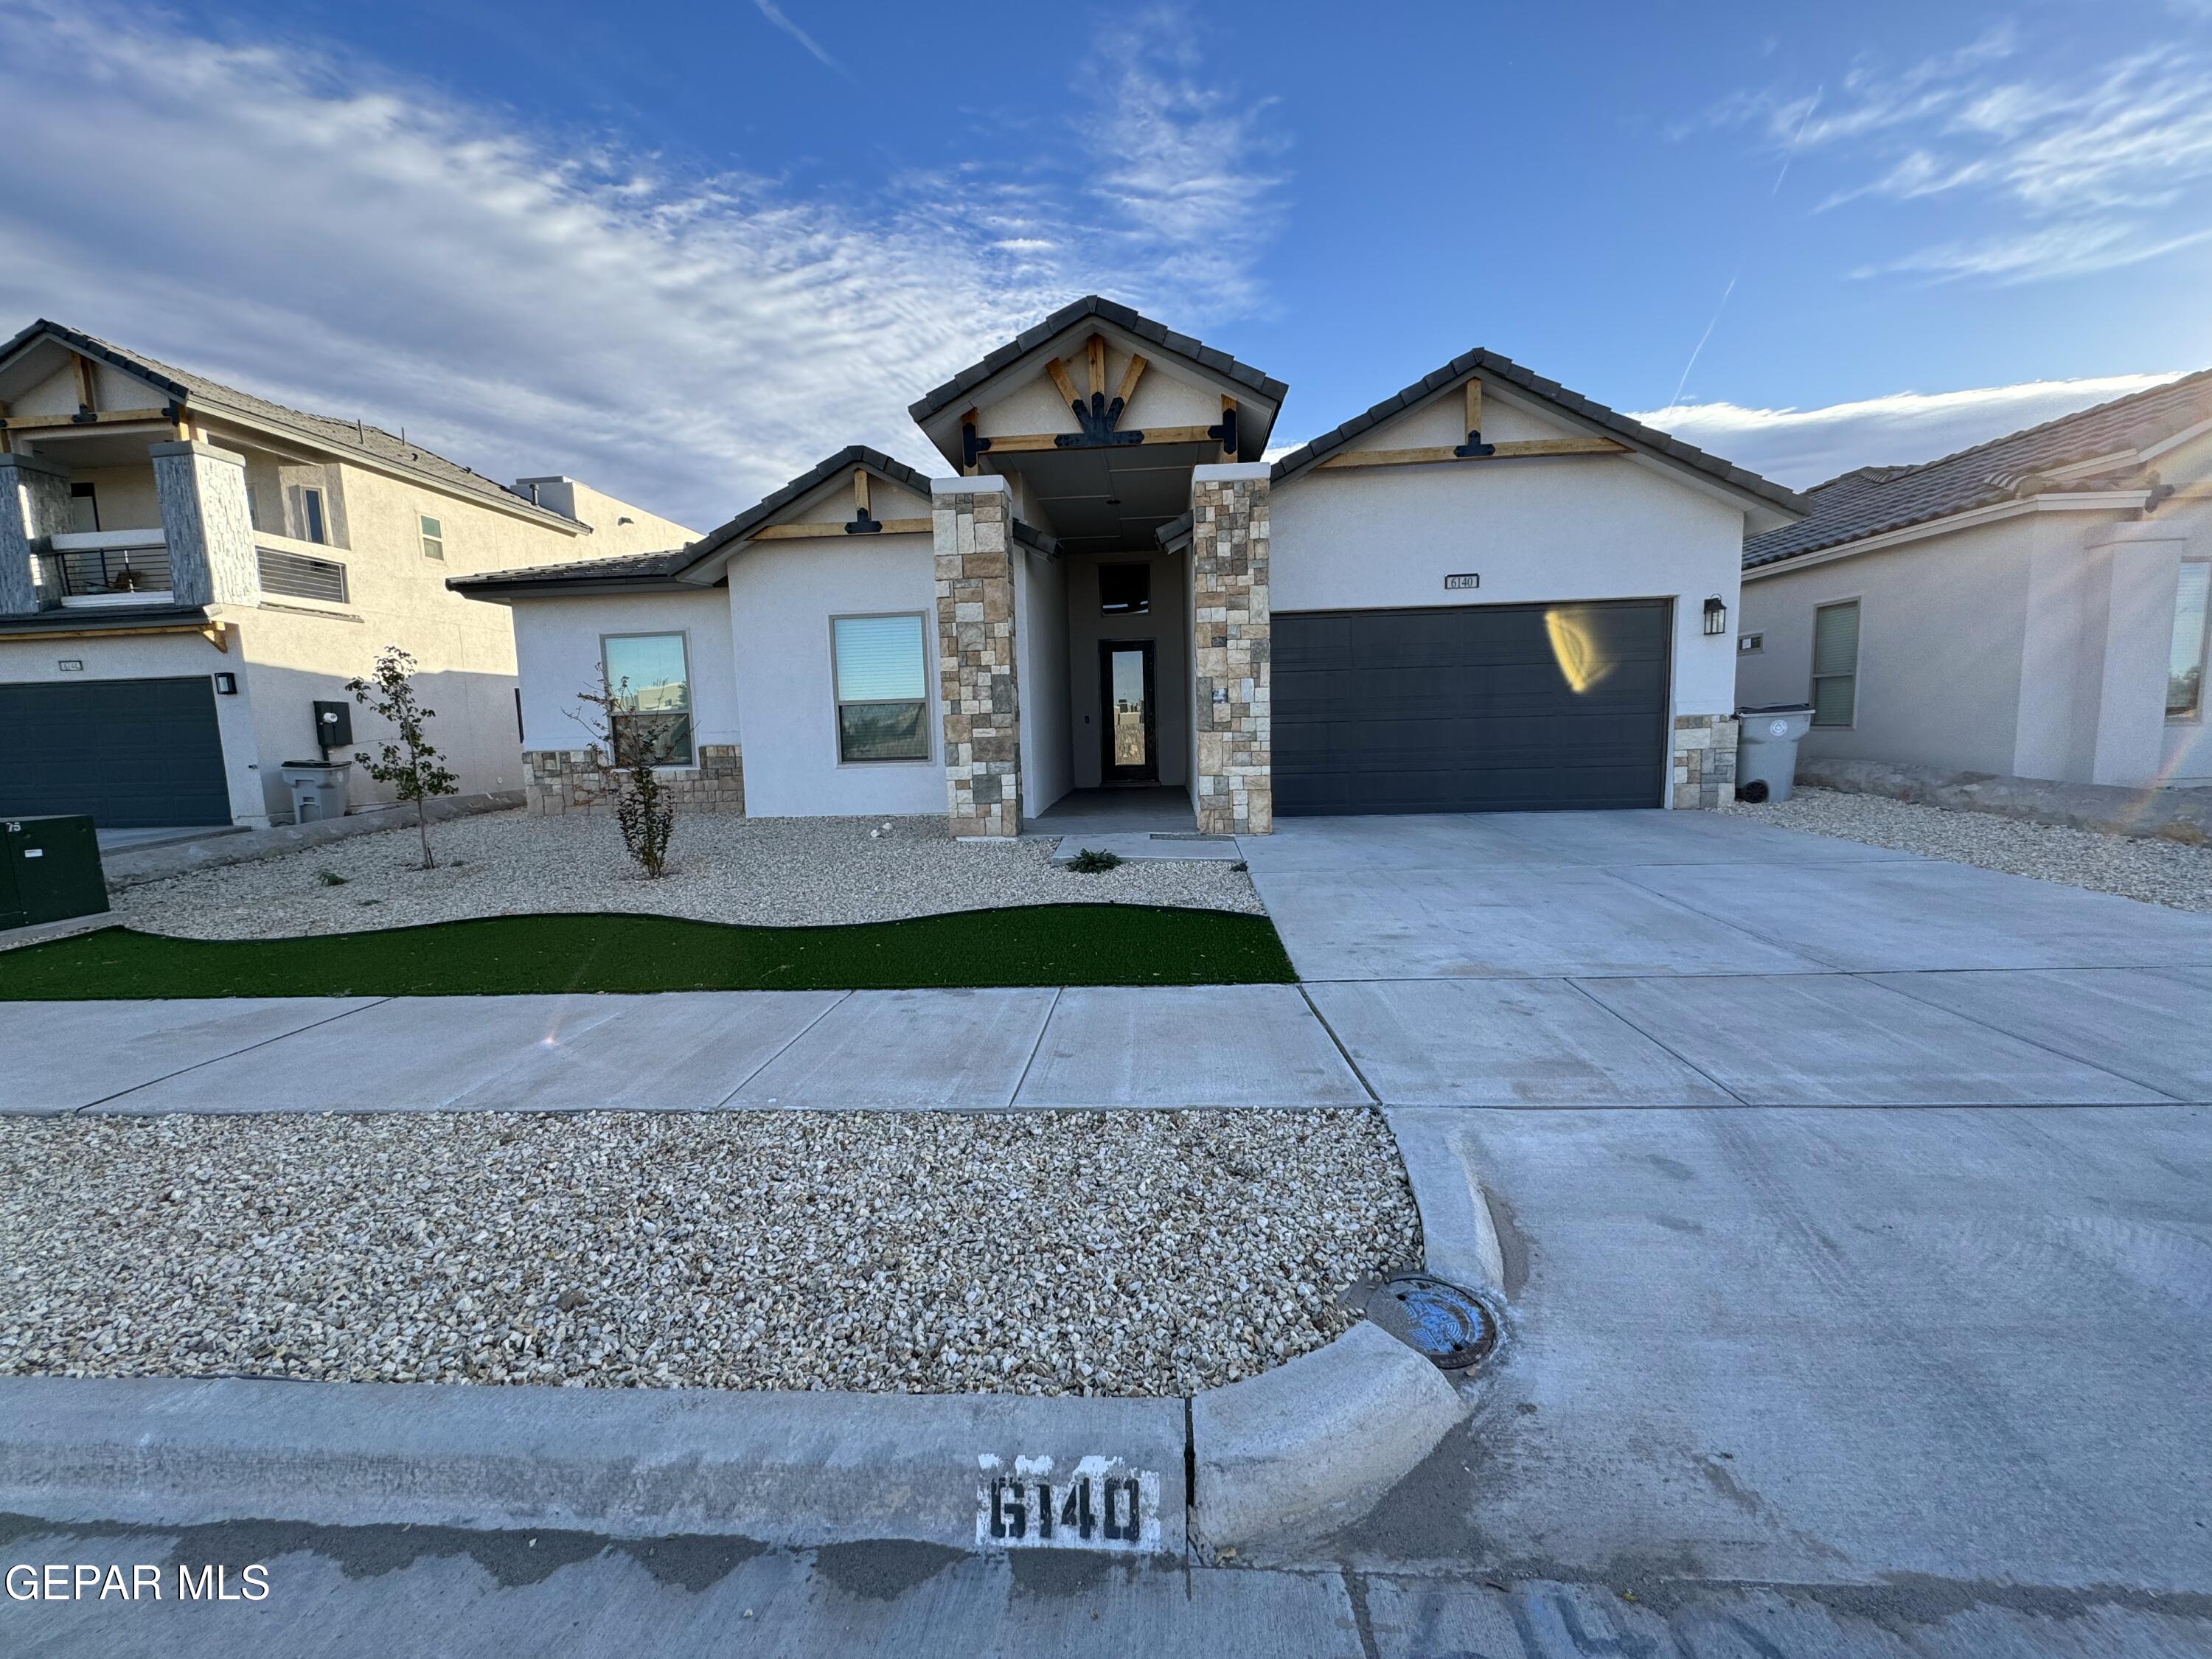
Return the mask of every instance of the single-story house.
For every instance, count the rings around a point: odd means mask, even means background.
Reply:
[[[1808,491],[1810,517],[1747,538],[1738,646],[1739,697],[1746,707],[1808,700],[1814,710],[1802,757],[1879,761],[2069,782],[2142,787],[2212,783],[2212,732],[2207,725],[2208,586],[2212,586],[2212,371],[2205,371],[1921,465],[1859,468]]]
[[[863,447],[835,453],[700,540],[647,556],[453,578],[454,590],[513,610],[532,804],[549,812],[604,804],[578,694],[615,690],[617,750],[665,757],[665,780],[700,805],[759,815],[948,813],[961,835],[1008,836],[1074,792],[1149,786],[1207,833],[1266,832],[1278,814],[1714,805],[1733,789],[1733,628],[1742,538],[1793,522],[1804,510],[1793,495],[1486,351],[1470,351],[1272,465],[1264,459],[1287,389],[1280,380],[1096,295],[1069,305],[913,404],[910,413],[944,463],[934,477]]]
[[[505,617],[452,594],[448,574],[661,548],[696,532],[561,476],[499,483],[374,425],[290,409],[43,319],[0,345],[0,817],[83,812],[103,831],[290,823],[295,811],[281,767],[325,758],[317,702],[340,704],[355,740],[331,752],[339,763],[387,734],[344,690],[391,644],[416,658],[422,700],[437,714],[430,732],[466,793],[521,787],[514,641]],[[325,813],[391,798],[355,767],[315,795]]]

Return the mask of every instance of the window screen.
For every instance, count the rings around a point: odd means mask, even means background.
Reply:
[[[2207,650],[2208,610],[2212,610],[2212,562],[2189,562],[2182,564],[2171,646],[2166,706],[2168,718],[2183,719],[2201,715],[2203,708],[2203,682]]]
[[[1820,607],[1815,613],[1812,696],[1814,712],[1812,724],[1817,726],[1850,726],[1855,722],[1856,676],[1859,633],[1859,605],[1856,600]]]
[[[692,738],[684,641],[682,634],[608,636],[602,641],[607,684],[614,699],[611,724],[617,764],[629,767],[641,759],[653,765],[689,765],[692,759]]]
[[[927,760],[931,756],[927,728],[927,667],[922,617],[908,615],[832,618],[832,645],[840,760],[848,762]]]

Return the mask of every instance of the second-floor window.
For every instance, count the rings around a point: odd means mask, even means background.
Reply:
[[[88,483],[76,483],[70,485],[70,529],[76,532],[93,532],[100,529],[94,484]]]
[[[320,488],[303,487],[299,490],[299,505],[300,536],[301,539],[320,544],[328,541],[324,491]]]
[[[441,520],[426,514],[418,515],[418,526],[422,555],[428,558],[443,561],[446,556]]]

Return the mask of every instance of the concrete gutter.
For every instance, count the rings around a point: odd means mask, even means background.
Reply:
[[[276,826],[267,830],[215,831],[204,838],[120,849],[103,855],[103,868],[109,892],[196,871],[282,856],[370,833],[413,828],[416,819],[411,807],[384,808],[324,821]],[[476,814],[520,808],[526,799],[521,790],[509,790],[445,798],[428,803],[427,817],[433,824]]]
[[[891,1539],[963,1550],[1068,1547],[1121,1554],[1245,1554],[1304,1543],[1358,1519],[1459,1425],[1475,1392],[1376,1326],[1364,1322],[1323,1347],[1261,1375],[1185,1400],[299,1382],[246,1379],[0,1377],[0,1510],[64,1521],[106,1519],[164,1526],[248,1519],[337,1526],[391,1523],[508,1530],[540,1527],[623,1536],[714,1534],[794,1548]],[[1502,1314],[1504,1264],[1460,1113],[1419,1109],[1390,1113],[1423,1220],[1428,1271],[1476,1291]]]

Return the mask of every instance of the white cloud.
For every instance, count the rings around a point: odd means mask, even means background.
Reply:
[[[2142,374],[2044,381],[1935,393],[1905,392],[1809,409],[1747,407],[1724,402],[1688,404],[1632,416],[1787,486],[1802,489],[1862,465],[1919,463],[2172,380],[2173,374]]]
[[[1252,204],[1229,202],[1218,185],[1260,143],[1249,111],[1195,99],[1191,72],[1152,64],[1153,122],[1132,149],[1121,198],[1102,204],[1085,197],[1076,169],[1006,175],[984,166],[809,199],[759,176],[703,176],[605,143],[556,140],[434,92],[300,50],[221,44],[106,6],[14,0],[0,64],[0,107],[9,111],[9,189],[0,196],[0,336],[43,313],[296,406],[383,423],[499,478],[562,470],[704,528],[846,442],[866,441],[926,465],[925,447],[903,413],[911,398],[1066,299],[1094,287],[1192,325],[1255,305],[1261,232],[1222,251],[1224,218],[1249,222]]]
[[[843,65],[832,57],[805,31],[790,19],[773,0],[755,0],[756,6],[765,20],[795,40],[804,49],[823,64],[842,74],[845,73]]]
[[[2145,262],[2191,244],[2212,194],[2212,56],[2170,41],[2075,70],[2053,52],[2027,52],[2009,26],[1954,51],[1894,70],[1862,60],[1834,87],[1793,95],[1777,90],[1735,95],[1709,114],[1705,125],[1752,125],[1784,159],[1817,154],[1847,179],[1828,191],[1820,211],[1872,200],[1908,203],[1949,199],[2012,222],[2010,228],[1864,264],[1856,275],[1904,271],[2014,282],[2072,275]]]

